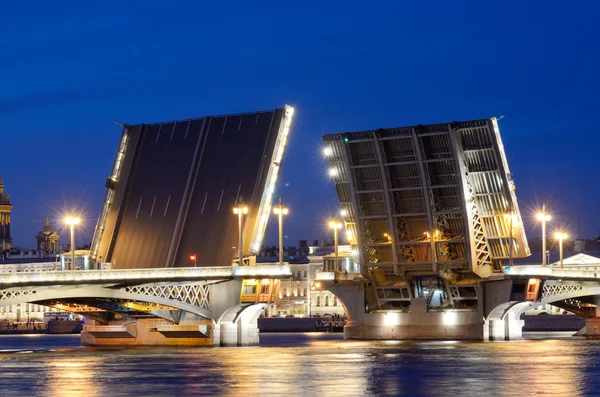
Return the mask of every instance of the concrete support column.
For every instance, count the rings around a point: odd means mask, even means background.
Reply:
[[[600,338],[600,318],[585,318],[586,326],[574,334],[577,336],[582,336]]]
[[[213,346],[217,347],[221,345],[221,328],[219,324],[215,322],[213,322],[213,335],[212,333],[213,339]]]
[[[484,321],[484,328],[483,332],[484,340],[488,341],[511,340],[517,340],[522,339],[522,328],[524,324],[524,320],[517,318],[509,314],[502,319],[488,319]]]
[[[219,324],[220,326],[220,346],[238,346],[238,324],[233,323],[229,322],[230,323],[223,323]]]
[[[238,322],[238,346],[254,346],[259,345],[259,330],[257,325],[257,321],[246,323]]]

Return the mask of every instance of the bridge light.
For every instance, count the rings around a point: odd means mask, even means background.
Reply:
[[[333,153],[332,148],[330,147],[324,147],[323,150],[323,155],[326,157],[330,157]]]
[[[565,233],[561,232],[557,232],[556,234],[555,232],[555,239],[560,240],[567,239],[568,237],[569,236]]]
[[[244,206],[242,197],[239,197],[239,201],[233,209],[233,213],[238,216],[238,231],[239,235],[238,250],[238,265],[243,267],[243,215],[248,213],[248,208],[245,204]]]
[[[346,209],[342,209],[340,212],[340,214],[342,217],[346,217],[348,214],[347,210]]]
[[[67,225],[70,226],[71,242],[71,270],[75,270],[75,246],[74,227],[79,224],[80,224],[81,220],[79,217],[75,216],[66,216],[64,220]]]
[[[64,220],[66,225],[78,225],[80,222],[81,221],[79,217],[67,216]]]
[[[283,266],[283,256],[284,252],[283,241],[283,215],[287,215],[289,213],[289,209],[283,205],[283,201],[281,196],[279,202],[274,209],[274,214],[278,215],[279,231],[279,264]]]
[[[553,218],[551,216],[542,212],[541,212],[536,215],[536,219],[539,221],[549,221]]]
[[[547,265],[546,258],[547,253],[546,248],[546,222],[551,220],[551,216],[546,213],[546,205],[544,204],[542,208],[542,211],[537,214],[536,217],[537,220],[541,221],[542,225],[542,266],[546,266]]]
[[[334,177],[338,175],[338,172],[336,168],[330,168],[328,172],[328,173],[330,177]]]
[[[329,228],[334,229],[338,229],[342,228],[342,224],[340,222],[336,221],[330,221],[329,224]]]
[[[561,270],[563,267],[563,240],[567,239],[568,237],[569,236],[565,233],[560,231],[555,233],[555,237],[559,242],[559,250],[560,264]]]

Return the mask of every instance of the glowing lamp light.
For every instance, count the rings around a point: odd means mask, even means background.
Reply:
[[[552,219],[551,216],[541,212],[536,215],[536,219],[539,221],[550,221]]]
[[[345,143],[349,142],[349,138],[348,137],[344,137],[344,142],[347,142]]]
[[[330,221],[329,223],[329,227],[332,229],[338,229],[342,228],[342,224],[340,222],[334,221]]]
[[[64,220],[65,224],[70,225],[78,225],[80,222],[81,221],[79,217],[66,216]]]
[[[323,149],[323,155],[326,157],[330,157],[333,153],[331,147],[326,147],[324,148]]]
[[[343,217],[346,217],[348,214],[347,210],[343,209],[340,211],[340,215]]]
[[[330,168],[328,172],[328,173],[330,177],[334,177],[338,175],[338,173],[337,169],[333,168]]]
[[[274,210],[274,214],[278,215],[280,214],[287,215],[289,213],[289,209],[287,208],[283,208],[275,207]]]
[[[559,240],[563,240],[568,238],[568,235],[566,233],[560,232],[556,232],[555,235],[555,239]]]
[[[233,209],[233,213],[235,214],[239,214],[241,210],[241,213],[246,214],[248,213],[248,207],[244,206],[245,207],[234,207]]]
[[[189,258],[191,261],[195,261],[197,259],[196,255],[190,255]]]

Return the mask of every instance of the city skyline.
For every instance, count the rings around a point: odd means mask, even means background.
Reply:
[[[78,246],[90,241],[121,129],[110,120],[129,123],[157,121],[269,108],[283,102],[295,106],[297,113],[276,194],[283,196],[291,211],[286,220],[287,241],[321,239],[329,234],[325,221],[339,209],[321,154],[321,134],[506,115],[499,124],[530,240],[540,235],[533,214],[546,202],[555,219],[550,228],[564,227],[573,236],[595,237],[600,227],[600,218],[594,198],[600,193],[597,177],[600,165],[593,160],[599,141],[595,119],[597,79],[593,79],[599,57],[590,19],[596,4],[574,9],[515,3],[502,5],[471,4],[458,7],[445,4],[385,5],[380,8],[332,3],[299,9],[289,4],[238,9],[228,18],[218,17],[209,23],[197,24],[193,16],[201,11],[223,16],[224,6],[171,5],[167,12],[151,4],[141,11],[129,4],[114,10],[86,5],[41,5],[33,11],[11,4],[6,13],[15,16],[0,27],[1,34],[12,38],[4,50],[12,62],[0,66],[4,80],[0,103],[5,163],[0,173],[13,203],[13,237],[15,246],[33,245],[47,215],[64,240],[66,228],[58,222],[58,212],[83,207],[85,221],[76,236]],[[276,221],[271,217],[264,243],[276,243]],[[420,16],[427,14],[428,28],[423,30]],[[144,18],[125,19],[134,13]],[[146,30],[154,22],[161,28]]]

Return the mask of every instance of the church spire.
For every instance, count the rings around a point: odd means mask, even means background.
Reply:
[[[46,219],[45,224],[47,227],[49,224],[48,218],[46,215]]]

